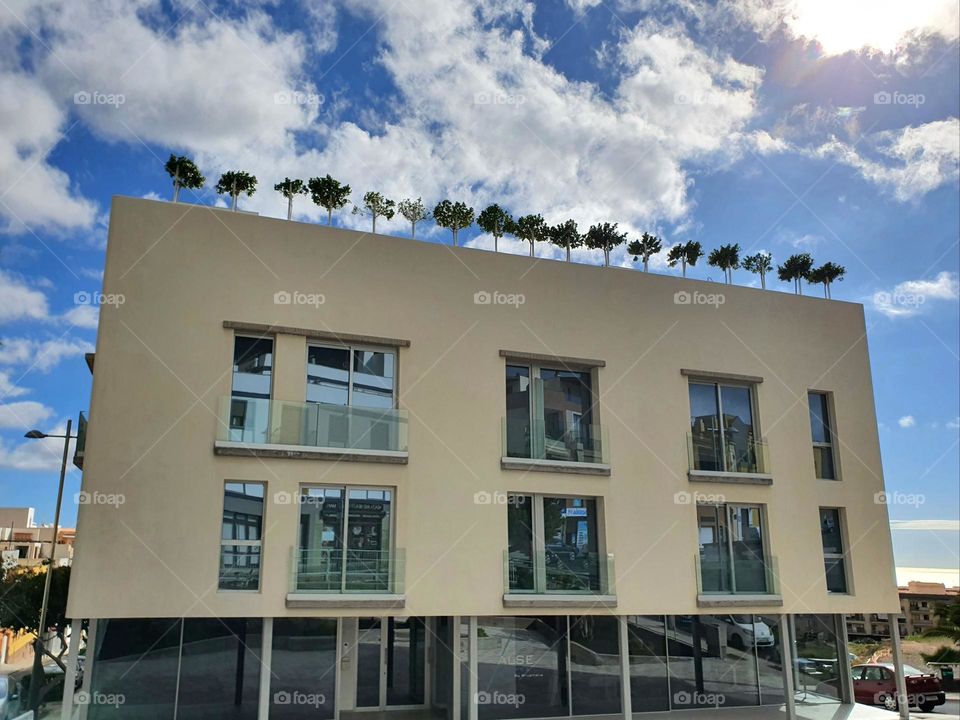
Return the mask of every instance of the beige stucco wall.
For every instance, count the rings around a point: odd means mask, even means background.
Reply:
[[[81,505],[69,611],[72,617],[201,616],[272,616],[325,613],[285,608],[289,554],[296,541],[298,507],[267,502],[262,585],[259,593],[221,593],[216,588],[224,480],[264,480],[268,498],[311,481],[396,487],[396,544],[407,551],[407,614],[512,614],[502,608],[502,553],[507,540],[505,507],[473,503],[477,490],[587,494],[603,498],[607,549],[616,555],[619,613],[696,613],[696,509],[673,501],[677,491],[723,493],[728,500],[766,503],[771,551],[779,560],[785,612],[898,612],[886,506],[873,502],[883,483],[863,313],[859,305],[618,269],[512,256],[162,202],[114,199],[103,292],[124,295],[123,305],[102,307],[83,484],[85,490],[124,494],[123,505]],[[400,406],[410,412],[409,465],[214,456],[218,402],[230,392],[233,333],[222,326],[230,320],[408,339],[399,356]],[[502,349],[603,359],[599,375],[601,419],[608,432],[612,474],[605,477],[500,470],[500,422],[505,410]],[[681,368],[762,376],[758,394],[760,430],[768,441],[774,481],[771,487],[691,484],[687,478],[688,393]],[[817,481],[814,477],[806,394],[809,387],[834,392],[842,482]],[[828,596],[825,586],[817,507],[844,507],[852,553],[853,596]],[[282,335],[275,346],[275,396],[303,400],[305,339]],[[280,290],[323,293],[323,306],[274,305],[273,294]],[[722,307],[674,304],[677,290],[724,293]],[[521,307],[474,304],[478,290],[524,294]]]

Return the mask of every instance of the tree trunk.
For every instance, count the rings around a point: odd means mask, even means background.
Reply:
[[[235,212],[237,209],[238,200],[238,196],[234,193],[231,197],[232,199],[231,210]]]
[[[411,222],[411,238],[415,238],[415,227],[416,223],[415,222]]]
[[[173,183],[174,185],[173,202],[176,203],[178,202],[180,187],[179,176],[179,172],[177,171],[174,176],[174,180]]]
[[[649,266],[649,257],[644,255],[643,260],[643,264],[644,272],[648,272]]]
[[[288,197],[288,212],[287,217],[288,221],[292,220],[293,206],[293,197],[292,195]]]
[[[332,225],[332,208],[327,208],[328,210],[328,226]]]
[[[682,277],[686,279],[686,261],[681,261],[682,269]]]
[[[374,213],[372,216],[372,233],[375,234],[376,232],[376,225],[377,215]]]
[[[571,249],[568,241],[566,244],[566,262],[570,262],[571,260]]]
[[[609,267],[609,260],[610,252],[609,248],[606,247],[603,249],[604,253],[604,265],[605,267]]]
[[[761,286],[762,289],[766,289],[765,282],[765,273],[763,272],[759,272],[760,276]]]
[[[803,295],[802,290],[802,278],[798,278],[797,281],[797,291],[798,295]]]
[[[498,252],[498,237],[495,233],[494,236],[494,249],[495,253]]]
[[[829,299],[829,287],[828,283],[824,282],[823,284],[824,288],[824,297],[825,299]]]
[[[529,256],[534,258],[535,254],[534,245],[534,240],[531,239],[529,242],[530,244],[530,249]]]
[[[236,181],[234,181],[231,188],[232,206],[231,210],[236,211],[237,209],[238,195],[236,187]]]
[[[453,243],[454,246],[458,246],[458,228],[454,227],[453,229],[452,227]]]

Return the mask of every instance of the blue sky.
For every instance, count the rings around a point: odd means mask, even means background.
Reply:
[[[76,300],[77,293],[99,290],[111,195],[169,198],[171,187],[161,165],[171,151],[194,156],[209,180],[204,191],[183,194],[186,202],[223,203],[210,189],[222,170],[242,168],[258,175],[261,189],[241,206],[270,216],[285,216],[285,201],[270,189],[280,178],[331,174],[352,184],[356,197],[371,188],[397,199],[420,196],[430,206],[442,197],[465,200],[478,209],[496,200],[518,215],[541,211],[548,221],[617,222],[633,236],[649,229],[670,245],[694,239],[708,248],[736,241],[745,252],[768,251],[779,261],[799,250],[846,266],[848,276],[833,288],[834,298],[865,303],[884,463],[899,565],[957,568],[960,497],[958,330],[960,71],[956,3],[928,0],[901,3],[807,0],[604,0],[465,2],[458,0],[355,0],[333,3],[8,0],[0,5],[0,402],[0,505],[34,505],[40,521],[51,521],[59,454],[54,444],[21,440],[27,425],[55,430],[88,406],[90,378],[82,357],[95,343],[96,307]],[[74,522],[78,472],[69,477],[65,524]],[[303,200],[295,209],[299,220],[319,220],[322,211]],[[479,248],[492,246],[474,227],[460,237]],[[700,263],[690,275],[720,281],[719,272]],[[448,233],[424,225],[425,239],[449,243]],[[369,220],[343,212],[336,223],[364,227]],[[407,230],[398,218],[377,228],[399,235]],[[660,256],[651,263],[655,272],[674,272]],[[580,250],[574,260],[598,263],[602,258]],[[743,270],[733,273],[737,284],[757,283]],[[612,262],[630,266],[632,260],[617,250]],[[770,279],[773,291],[790,292],[789,285]],[[506,252],[527,252],[508,239]]]

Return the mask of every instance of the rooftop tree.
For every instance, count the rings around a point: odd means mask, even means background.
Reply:
[[[192,160],[184,156],[176,156],[171,154],[164,168],[173,180],[173,203],[178,202],[180,188],[198,189],[204,185],[205,178]]]
[[[513,219],[511,215],[497,204],[491,204],[482,211],[477,218],[477,224],[483,231],[493,236],[494,240],[494,249],[497,253],[499,239],[509,232],[513,224]]]
[[[800,253],[788,257],[785,262],[777,267],[778,277],[781,281],[793,281],[795,294],[802,294],[802,285],[801,281],[806,278],[813,266],[813,259],[809,253]]]
[[[328,174],[323,177],[314,177],[309,179],[307,186],[312,199],[315,204],[326,209],[328,213],[328,225],[332,225],[332,215],[333,211],[341,208],[348,204],[351,190],[349,185],[342,184]]]
[[[617,231],[618,223],[600,223],[602,224],[592,225],[585,235],[584,240],[586,246],[591,249],[599,249],[603,250],[604,256],[604,266],[609,267],[610,252],[613,248],[626,242],[627,235],[625,232],[621,233]]]
[[[831,300],[831,291],[830,287],[833,282],[842,279],[846,272],[844,267],[832,262],[828,262],[817,268],[812,268],[806,275],[805,279],[812,284],[822,284],[824,288],[824,297]]]
[[[386,198],[379,192],[369,191],[363,197],[363,206],[355,206],[352,214],[365,214],[369,213],[372,217],[372,232],[376,234],[376,222],[378,217],[383,217],[388,220],[393,218],[395,214],[396,203],[393,200]]]
[[[299,179],[295,179],[285,178],[283,182],[277,183],[274,187],[275,191],[280,193],[288,200],[288,206],[287,219],[292,221],[293,209],[293,201],[295,196],[300,195],[306,195],[308,191],[304,182]]]
[[[715,249],[711,252],[708,258],[708,264],[721,269],[724,273],[724,279],[727,284],[733,284],[732,271],[740,267],[740,260],[739,258],[740,248],[739,244],[727,244]]]
[[[452,202],[446,199],[439,202],[434,209],[433,214],[434,220],[439,226],[450,229],[452,233],[454,246],[458,245],[458,235],[460,230],[470,226],[474,220],[474,209],[461,202]]]
[[[228,194],[231,199],[231,210],[237,211],[238,198],[240,194],[245,193],[248,197],[253,195],[256,191],[257,181],[257,177],[244,171],[227,171],[222,174],[215,188],[218,194]]]
[[[517,219],[512,229],[513,234],[519,239],[528,242],[530,246],[529,257],[535,257],[535,243],[548,240],[548,227],[541,214],[528,214]]]
[[[640,239],[631,241],[627,248],[628,252],[634,256],[633,260],[642,259],[644,272],[648,272],[650,257],[662,251],[662,243],[659,238],[644,231]]]
[[[579,232],[577,224],[572,218],[566,221],[548,228],[548,236],[551,243],[565,249],[566,261],[571,262],[571,249],[584,245],[584,236]]]
[[[686,243],[679,243],[671,248],[667,256],[667,262],[670,267],[674,267],[679,263],[682,269],[682,276],[686,278],[686,271],[688,266],[693,267],[704,254],[700,243],[695,241],[690,241]]]
[[[415,230],[417,223],[427,218],[429,214],[424,205],[421,198],[418,197],[417,200],[405,199],[398,204],[398,209],[400,213],[411,225],[411,237],[415,239]]]
[[[758,253],[745,257],[742,262],[742,267],[749,272],[759,275],[762,289],[766,289],[765,280],[766,274],[772,270],[772,255],[768,253]]]

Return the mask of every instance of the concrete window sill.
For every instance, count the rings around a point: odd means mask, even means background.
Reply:
[[[610,476],[611,469],[609,464],[597,463],[586,463],[558,461],[523,458],[501,457],[501,469],[508,470],[516,470],[542,472],[554,472],[574,474],[602,476]]]
[[[308,446],[277,444],[262,444],[222,441],[215,441],[214,450],[215,455],[275,458],[325,460],[395,464],[407,464],[409,457],[408,452],[355,450],[340,448],[321,448]]]
[[[552,594],[508,594],[503,594],[503,604],[505,608],[617,608],[617,599],[615,595],[574,595]]]
[[[779,607],[783,606],[782,596],[769,594],[757,595],[738,594],[734,595],[714,594],[698,594],[697,599],[697,607],[710,608],[755,607]]]
[[[772,475],[757,473],[739,473],[689,470],[687,474],[690,482],[718,483],[737,484],[760,485],[772,485],[773,481]]]
[[[286,594],[286,607],[291,608],[334,609],[362,609],[366,608],[377,609],[395,609],[405,607],[405,595],[387,594],[359,594],[351,595],[295,592]]]

